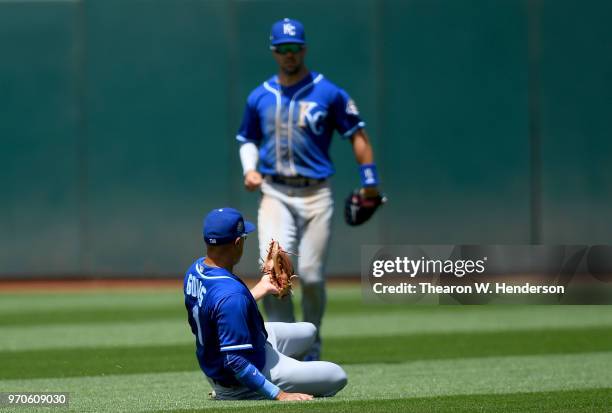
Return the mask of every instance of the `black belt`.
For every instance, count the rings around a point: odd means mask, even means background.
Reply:
[[[274,183],[285,185],[293,187],[302,188],[320,184],[327,180],[326,178],[320,179],[310,178],[301,176],[289,177],[274,175],[267,175],[266,178],[268,178]]]

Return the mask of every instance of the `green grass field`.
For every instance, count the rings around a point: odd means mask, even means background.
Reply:
[[[324,358],[342,364],[349,376],[349,385],[335,397],[299,404],[268,401],[256,402],[221,402],[208,400],[209,387],[195,361],[193,339],[187,325],[181,291],[166,288],[134,290],[89,290],[65,293],[0,293],[0,391],[48,391],[71,392],[70,409],[77,412],[158,411],[195,412],[199,411],[290,412],[554,412],[612,412],[612,306],[420,306],[364,305],[358,287],[335,287],[330,289],[328,312],[323,326]],[[21,407],[13,411],[34,411]]]

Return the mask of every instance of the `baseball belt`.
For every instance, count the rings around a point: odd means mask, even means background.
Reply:
[[[317,185],[326,181],[326,178],[320,179],[310,178],[301,176],[289,177],[274,175],[268,175],[264,177],[269,181],[274,183],[293,187],[298,188],[303,188],[311,186]]]

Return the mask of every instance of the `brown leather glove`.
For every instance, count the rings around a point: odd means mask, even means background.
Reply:
[[[278,298],[291,294],[292,290],[292,279],[296,277],[291,260],[288,253],[282,249],[278,242],[272,239],[269,244],[268,253],[262,267],[262,273],[269,274],[271,283],[277,287],[279,291]]]

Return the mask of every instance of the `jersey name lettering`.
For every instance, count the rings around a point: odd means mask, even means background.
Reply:
[[[201,307],[206,289],[202,283],[201,280],[195,277],[191,274],[189,274],[185,291],[185,294],[198,299],[198,305]]]

